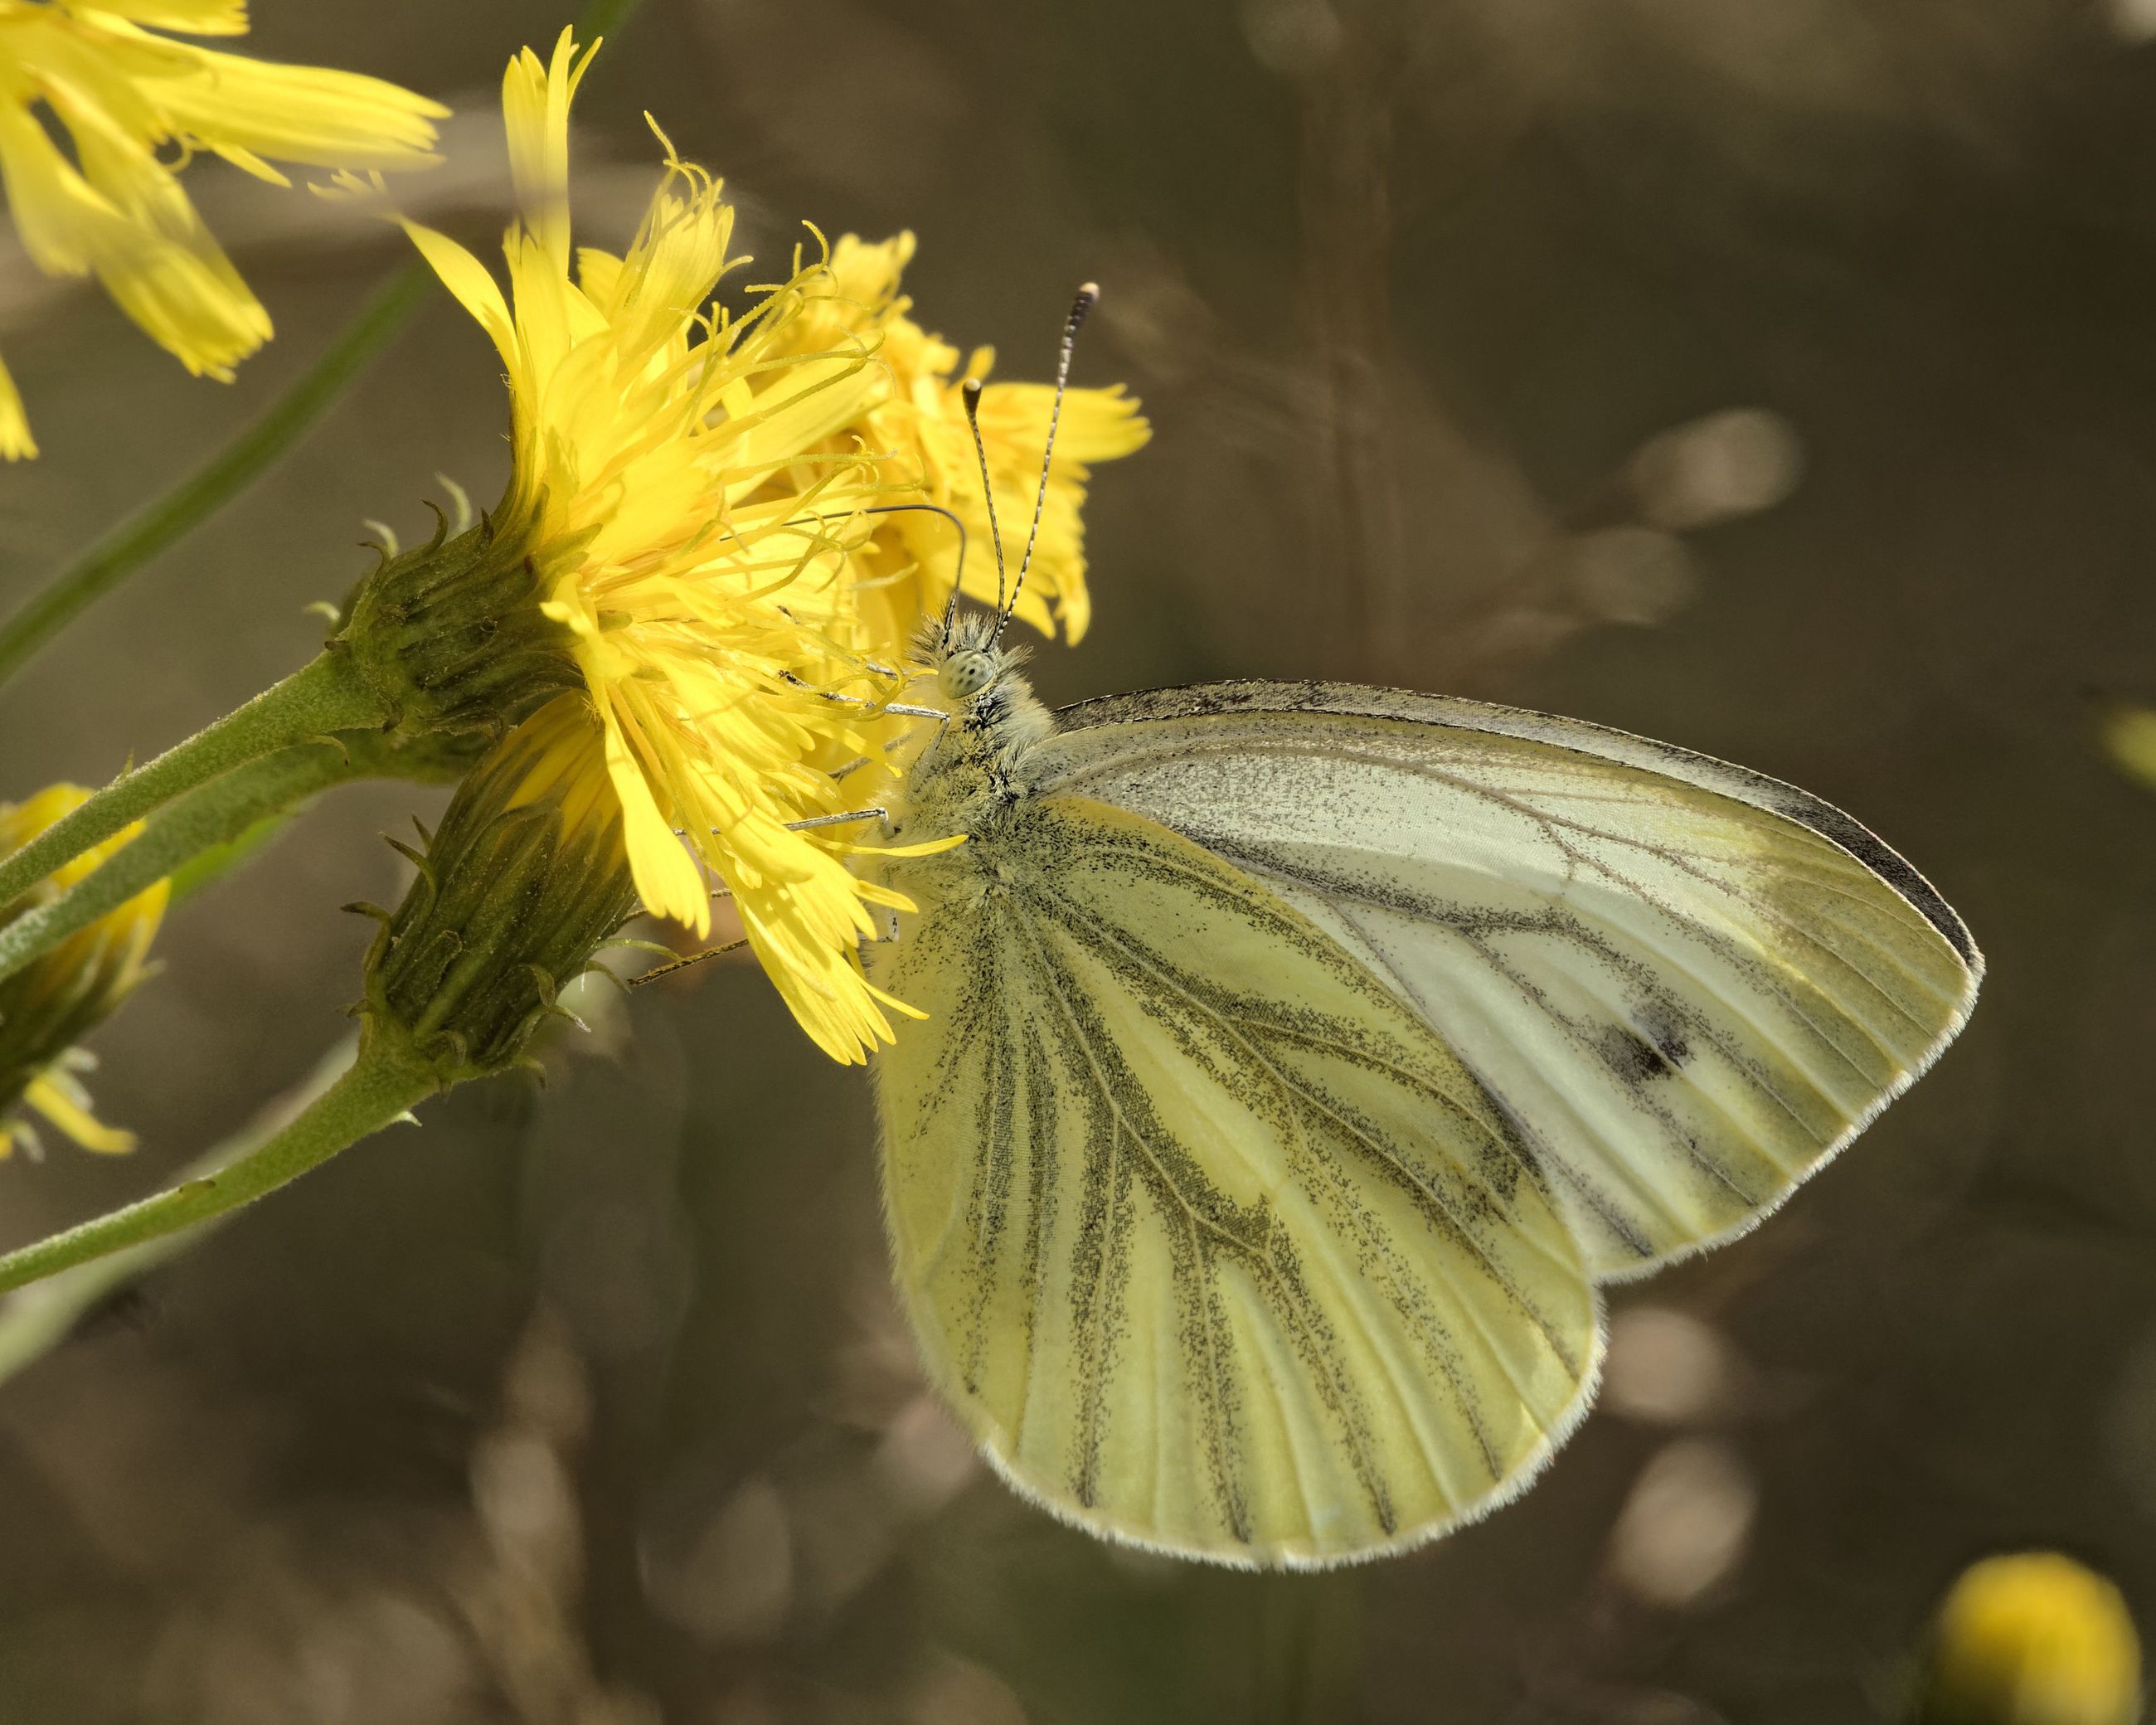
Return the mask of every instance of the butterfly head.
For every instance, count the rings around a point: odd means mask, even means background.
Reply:
[[[1009,676],[1023,657],[1022,649],[1004,647],[998,639],[998,616],[971,614],[951,616],[932,644],[927,656],[942,695],[956,709],[968,709]]]

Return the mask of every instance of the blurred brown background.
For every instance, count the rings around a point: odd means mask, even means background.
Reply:
[[[798,230],[920,231],[916,315],[960,343],[997,343],[1005,375],[1045,375],[1071,285],[1097,275],[1108,297],[1079,370],[1143,395],[1158,439],[1099,479],[1091,516],[1096,635],[1037,665],[1054,698],[1231,673],[1350,675],[1564,711],[1729,757],[1825,794],[1903,848],[1964,912],[1993,962],[1984,1003],[1943,1067],[1758,1234],[1620,1296],[1605,1404],[1521,1503],[1414,1557],[1314,1579],[1221,1574],[1118,1553],[1047,1522],[984,1477],[921,1388],[886,1286],[866,1081],[814,1055],[754,971],[716,967],[634,999],[557,1057],[552,1086],[461,1091],[254,1212],[0,1392],[0,1721],[557,1725],[1088,1725],[1104,1721],[1845,1722],[1891,1715],[1902,1650],[1953,1568],[1999,1543],[2063,1543],[2156,1601],[2155,799],[2113,774],[2092,747],[2090,696],[2156,696],[2156,8],[2148,0],[1257,0],[1048,8],[932,0],[650,0],[588,82],[578,118],[580,220],[618,241],[650,184],[646,107],[740,195],[752,249],[776,259]],[[364,516],[419,535],[439,470],[490,501],[506,466],[498,367],[475,327],[444,299],[272,478],[91,615],[6,691],[0,753],[11,795],[61,773],[95,783],[295,667],[319,637],[301,608],[356,577]],[[300,1077],[341,1031],[368,929],[334,907],[398,891],[395,859],[374,837],[431,799],[378,786],[346,793],[167,929],[165,971],[100,1037],[105,1112],[145,1134],[136,1158],[0,1166],[9,1242],[138,1194]],[[388,236],[206,167],[192,181],[280,325],[234,388],[190,381],[93,295],[54,290],[0,255],[0,331],[48,454],[0,477],[0,603],[193,463],[275,394],[399,257]],[[259,51],[384,74],[458,105],[431,216],[475,239],[499,227],[499,68],[567,14],[535,3],[257,0]]]

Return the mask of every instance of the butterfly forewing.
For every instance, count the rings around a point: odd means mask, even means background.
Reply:
[[[1774,1204],[1922,1070],[1960,1026],[1974,999],[1981,963],[1958,918],[1909,866],[1844,814],[1794,788],[1704,757],[1584,724],[1473,703],[1337,685],[1241,684],[1126,697],[1072,710],[1030,762],[1040,788],[1091,795],[1161,821],[1233,864],[1301,911],[1459,1054],[1559,1191],[1598,1273],[1637,1271],[1746,1225]]]
[[[937,1378],[1006,1474],[1060,1513],[1140,1543],[1232,1562],[1317,1564],[1410,1544],[1486,1507],[1519,1486],[1583,1408],[1599,1348],[1596,1298],[1573,1235],[1513,1125],[1430,1027],[1342,947],[1266,886],[1152,821],[1081,797],[1024,803],[970,865],[925,870],[905,882],[921,906],[878,979],[932,1016],[879,1060],[888,1207],[901,1286]]]

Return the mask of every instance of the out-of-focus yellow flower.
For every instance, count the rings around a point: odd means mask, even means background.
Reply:
[[[2127,706],[2109,709],[2102,715],[2099,723],[2100,742],[2116,765],[2147,787],[2156,788],[2156,713],[2144,707]]]
[[[862,977],[856,943],[873,929],[866,907],[891,896],[848,871],[846,829],[790,830],[788,823],[849,809],[837,781],[824,768],[870,752],[865,725],[896,681],[863,655],[850,562],[873,524],[857,511],[878,495],[878,473],[840,434],[863,418],[883,379],[859,337],[821,350],[795,338],[821,276],[815,270],[764,290],[742,317],[702,310],[728,269],[732,213],[713,179],[672,156],[626,255],[572,247],[567,201],[568,109],[588,58],[564,31],[548,63],[527,49],[508,67],[503,105],[521,214],[506,238],[509,296],[472,254],[438,233],[407,223],[422,253],[493,339],[508,372],[514,424],[514,475],[495,520],[540,571],[543,608],[565,629],[599,725],[589,733],[621,806],[628,858],[645,907],[707,933],[712,875],[730,889],[755,952],[806,1029],[834,1057],[850,1061],[891,1034],[881,997]]]
[[[162,880],[67,938],[0,983],[0,1110],[25,1103],[81,1147],[106,1153],[131,1150],[135,1137],[96,1122],[76,1074],[91,1063],[75,1045],[146,976],[146,957],[167,901],[168,884]],[[18,849],[85,800],[88,791],[64,783],[52,786],[18,805],[0,805],[0,855]],[[0,911],[0,927],[51,901],[90,873],[141,830],[138,823],[67,865],[36,890]],[[20,1142],[35,1145],[35,1132],[20,1117],[0,1122],[0,1157]]]
[[[2056,1553],[2033,1552],[1987,1558],[1965,1570],[1947,1594],[1936,1618],[1913,1717],[1917,1725],[2133,1725],[2142,1712],[2140,1648],[2131,1618],[2116,1586],[2080,1563]]]
[[[179,172],[195,154],[208,151],[272,183],[289,184],[274,162],[340,170],[397,170],[430,165],[439,105],[379,80],[334,69],[270,64],[151,33],[167,29],[198,36],[236,36],[247,30],[245,0],[0,0],[0,169],[13,220],[32,261],[50,275],[96,275],[126,315],[194,372],[229,380],[232,367],[270,338],[271,321],[203,223],[179,182]],[[14,383],[0,366],[0,454],[13,459],[37,453]],[[46,122],[64,130],[72,153],[59,144]]]
[[[987,603],[996,600],[997,574],[978,459],[966,419],[961,386],[967,378],[986,378],[993,364],[993,350],[980,347],[962,362],[961,351],[915,323],[900,280],[916,248],[910,231],[877,244],[846,234],[833,248],[827,269],[808,283],[810,306],[790,323],[784,338],[793,352],[825,352],[853,341],[875,344],[878,365],[874,398],[855,430],[882,460],[887,502],[927,501],[949,509],[966,524],[971,550],[964,574],[967,594]],[[1151,436],[1137,402],[1119,386],[1070,389],[1063,404],[1034,557],[1015,615],[1044,633],[1081,639],[1090,619],[1081,516],[1091,465],[1133,453]],[[957,574],[958,544],[948,524],[931,513],[913,511],[880,515],[872,539],[855,553],[863,628],[870,639],[907,641],[921,618],[940,610]],[[1032,518],[1054,392],[1048,384],[986,383],[978,413],[1007,564],[1014,574]]]

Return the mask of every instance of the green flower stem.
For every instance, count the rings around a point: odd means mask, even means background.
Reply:
[[[50,948],[208,851],[238,840],[256,824],[326,789],[376,771],[377,763],[366,754],[328,738],[286,749],[235,768],[181,798],[152,817],[144,832],[65,892],[0,927],[0,978],[12,974]]]
[[[452,783],[470,768],[470,752],[444,738],[433,749],[401,746],[379,732],[349,732],[295,746],[239,767],[174,801],[151,818],[144,832],[65,892],[0,927],[0,978],[5,978],[162,878],[173,877],[175,901],[207,885],[253,851],[257,828],[287,814],[320,793],[357,779],[394,777],[414,783]]]
[[[403,1038],[382,1034],[370,1024],[354,1064],[313,1102],[267,1139],[218,1171],[199,1174],[162,1193],[0,1256],[0,1291],[13,1289],[218,1219],[288,1183],[404,1115],[419,1101],[441,1086],[433,1065],[418,1056]]]
[[[148,855],[159,855],[166,864],[175,906],[214,885],[273,841],[287,822],[321,791],[362,778],[393,778],[415,784],[454,784],[469,770],[480,752],[484,737],[439,735],[416,740],[377,730],[346,732],[261,759],[177,800],[151,819],[146,830],[69,892],[90,890],[107,869],[120,869],[114,888],[132,878],[136,891],[157,877],[149,873]],[[126,859],[141,844],[157,847],[131,867]],[[121,891],[111,901],[122,903],[132,893]]]
[[[576,39],[580,44],[616,35],[637,8],[639,0],[589,0],[579,13],[575,27]]]
[[[415,259],[388,280],[303,376],[206,465],[104,535],[0,624],[0,684],[4,682],[79,614],[237,495],[305,434],[368,363],[406,324],[432,290],[433,272]]]
[[[189,1247],[218,1224],[213,1218],[76,1265],[0,1300],[0,1384],[7,1381],[59,1343],[95,1308],[132,1281]],[[347,1038],[340,1042],[299,1085],[265,1108],[255,1121],[182,1172],[182,1183],[215,1175],[260,1147],[270,1136],[319,1100],[352,1065],[357,1039]]]
[[[10,903],[61,866],[167,803],[225,773],[311,738],[387,722],[380,701],[341,653],[324,653],[305,667],[156,759],[124,774],[0,863],[0,906]]]

